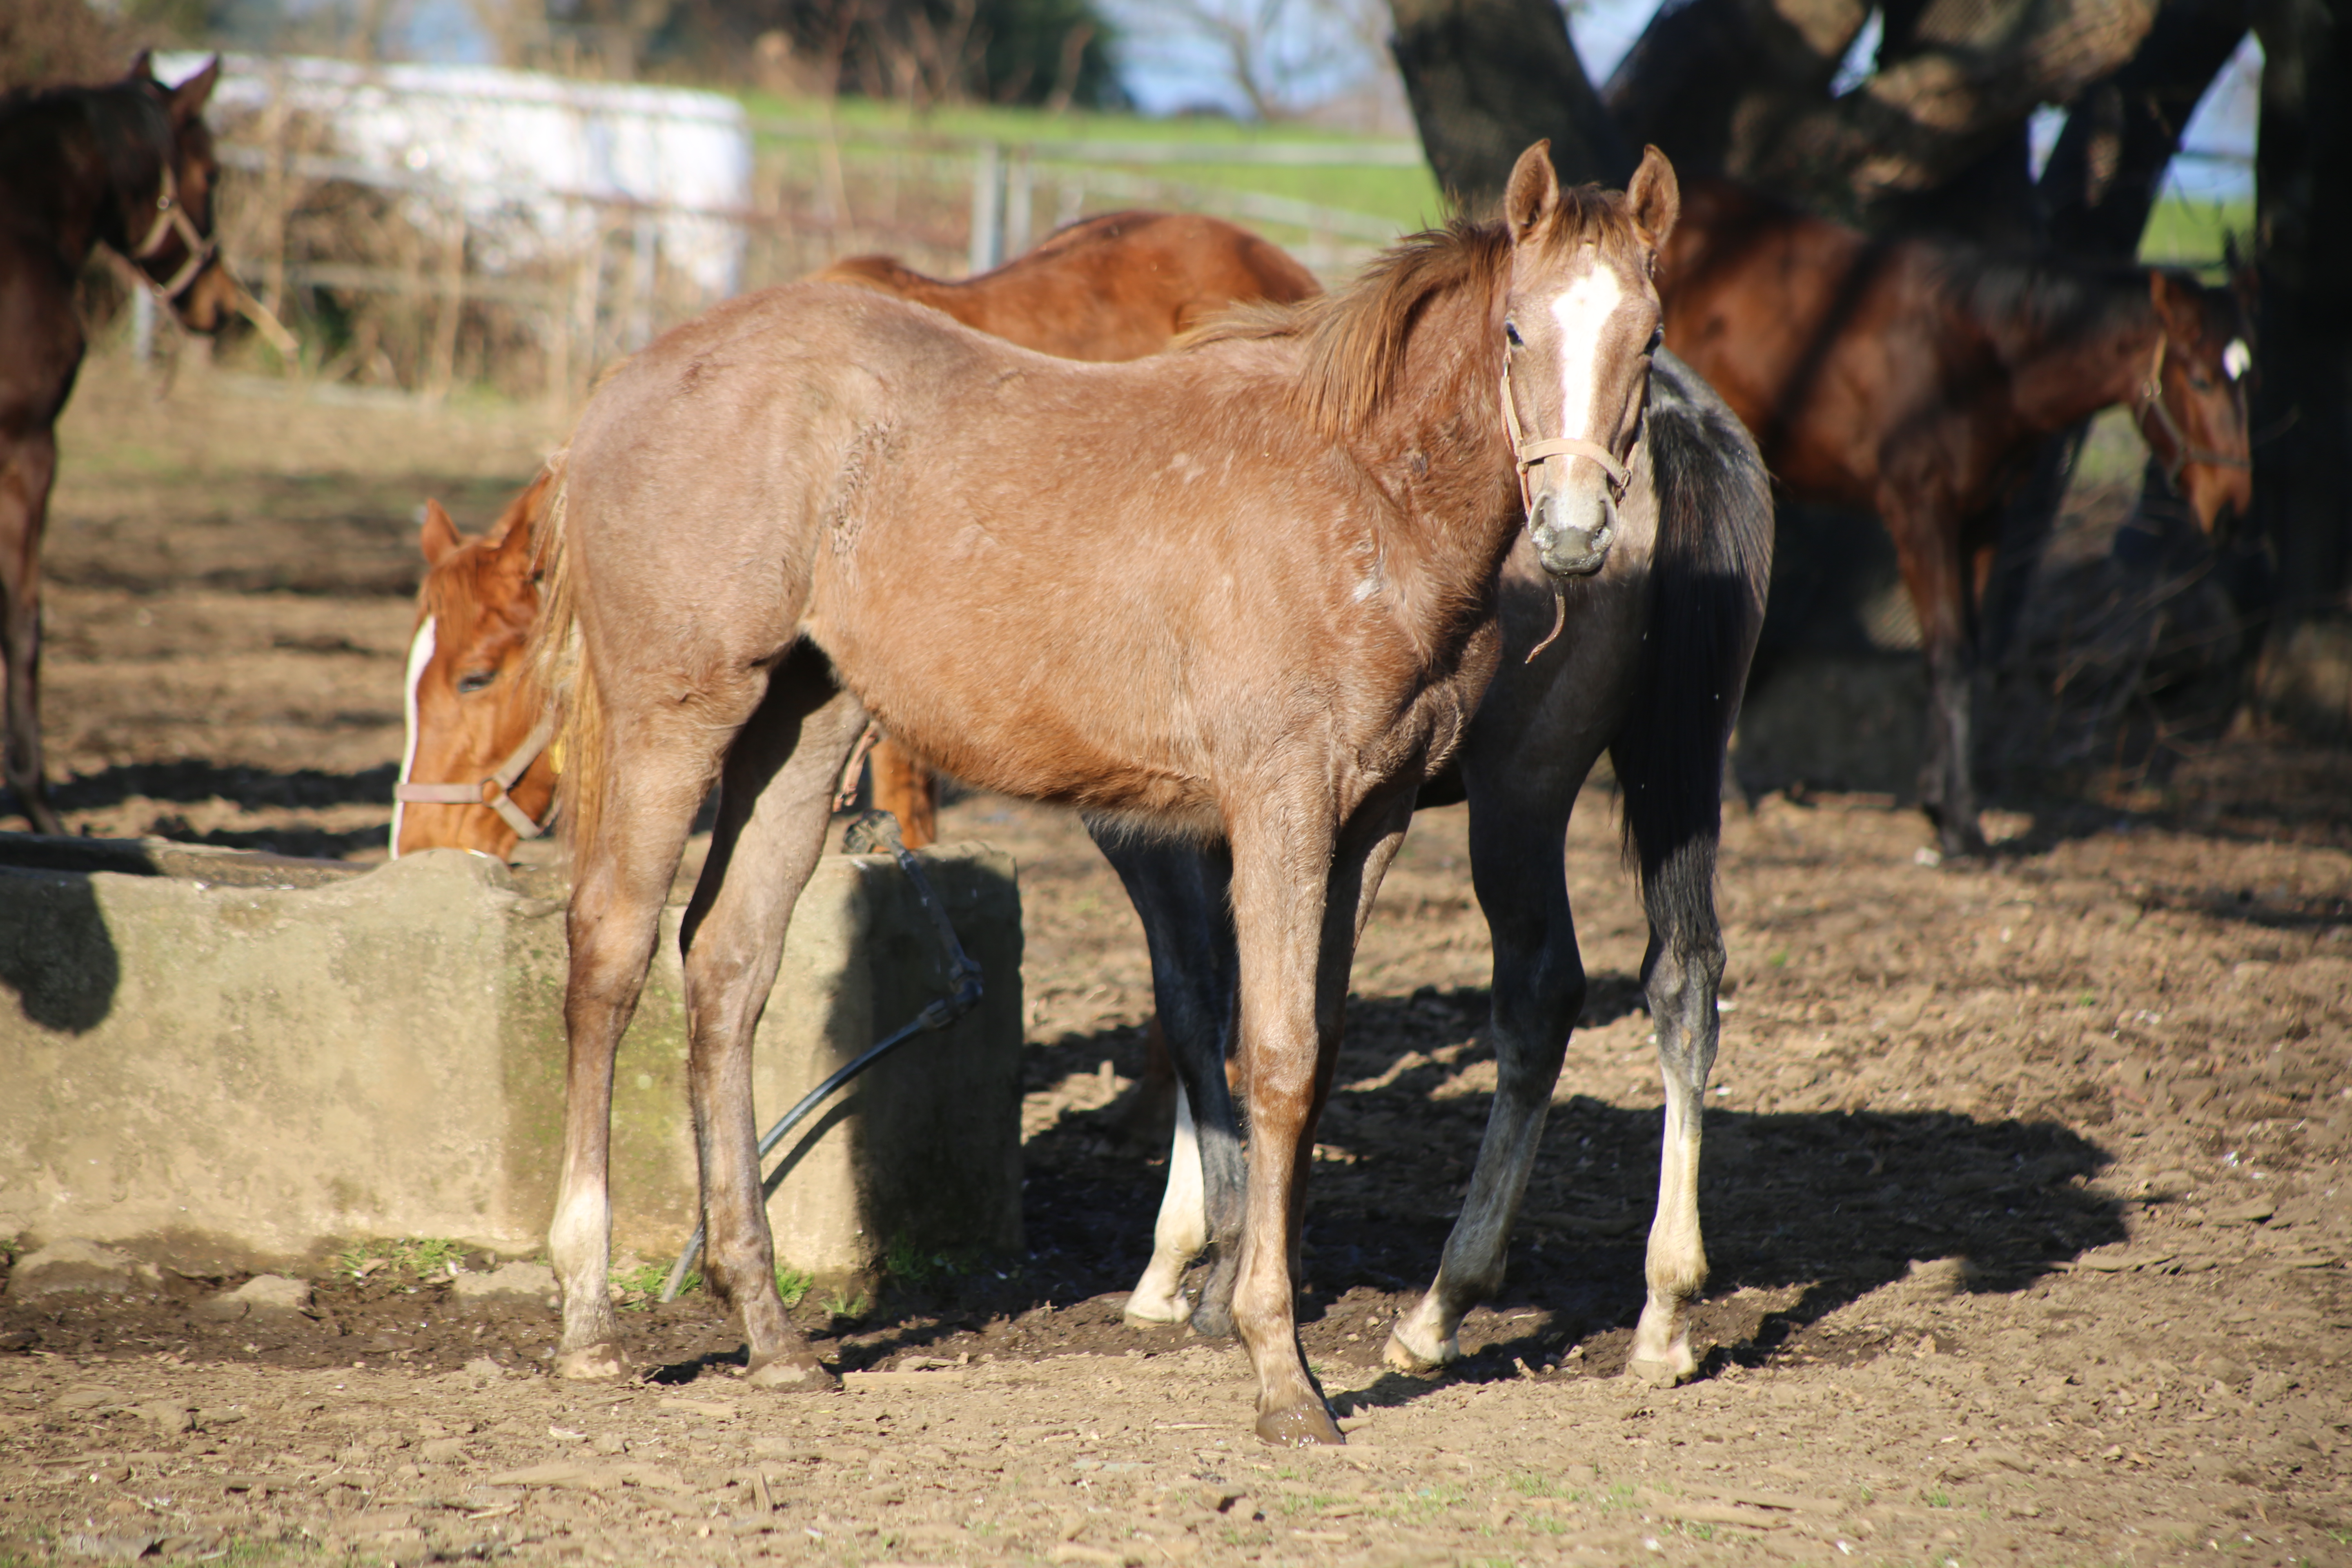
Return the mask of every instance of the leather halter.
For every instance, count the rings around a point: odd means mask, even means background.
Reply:
[[[397,783],[393,795],[396,803],[483,805],[496,811],[522,839],[541,837],[553,823],[557,803],[551,801],[544,821],[535,820],[514,801],[509,792],[553,742],[557,726],[553,714],[544,715],[535,728],[495,772],[477,784]]]
[[[213,258],[217,249],[215,242],[199,232],[178,198],[176,174],[170,154],[163,161],[161,187],[155,201],[156,216],[145,237],[131,254],[131,260],[143,262],[158,253],[170,235],[178,234],[188,254],[168,282],[147,279],[166,303],[175,302]]]
[[[1527,440],[1517,412],[1509,361],[1506,356],[1500,380],[1499,395],[1506,431],[1512,447],[1515,468],[1522,497],[1523,512],[1531,521],[1533,513],[1531,470],[1550,458],[1583,457],[1601,467],[1610,479],[1609,504],[1612,515],[1631,479],[1630,469],[1605,447],[1585,439],[1567,437]],[[1566,600],[1565,589],[1556,578],[1551,583],[1555,605],[1555,620],[1549,633],[1529,650],[1522,663],[1529,664],[1559,637],[1565,626]]]
[[[2179,475],[2190,462],[2231,468],[2252,469],[2251,460],[2192,444],[2164,401],[2162,375],[2169,342],[2169,335],[2160,331],[2147,374],[2135,398],[2135,416],[2146,434],[2145,425],[2151,419],[2171,443],[2173,456],[2159,460],[2168,486],[2177,492]],[[2234,380],[2231,387],[2242,397],[2242,384]]]
[[[1601,466],[1610,478],[1612,502],[1621,500],[1630,479],[1630,471],[1606,447],[1585,439],[1565,437],[1529,440],[1525,437],[1516,407],[1507,357],[1501,375],[1500,398],[1506,429],[1511,444],[1525,511],[1532,515],[1532,469],[1554,457],[1583,457]]]

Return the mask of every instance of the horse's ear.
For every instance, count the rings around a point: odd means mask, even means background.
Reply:
[[[126,79],[134,82],[154,82],[152,64],[152,49],[141,48],[134,59],[127,74]]]
[[[2203,333],[2203,309],[2195,286],[2160,268],[2149,271],[2150,300],[2168,334],[2185,342],[2196,342]]]
[[[1505,195],[1505,216],[1513,242],[1522,242],[1556,214],[1560,201],[1558,175],[1550,161],[1549,139],[1534,143],[1520,154],[1509,176]]]
[[[220,56],[215,55],[196,73],[170,89],[170,110],[174,127],[186,127],[201,115],[219,78],[221,67]]]
[[[1657,147],[1649,144],[1627,188],[1628,204],[1634,220],[1654,251],[1663,249],[1679,216],[1679,183],[1669,160]]]
[[[437,564],[463,542],[458,531],[446,511],[436,500],[428,499],[425,504],[420,541],[423,554],[429,566]]]

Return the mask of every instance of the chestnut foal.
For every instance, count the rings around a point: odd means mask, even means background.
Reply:
[[[1227,845],[1252,1139],[1233,1311],[1258,1378],[1258,1434],[1278,1443],[1340,1440],[1296,1340],[1291,1263],[1317,1115],[1329,1087],[1355,940],[1423,784],[1455,754],[1501,654],[1499,570],[1523,526],[1546,573],[1570,579],[1602,570],[1640,431],[1659,306],[1650,273],[1677,205],[1673,172],[1653,150],[1623,195],[1560,190],[1542,143],[1514,166],[1502,218],[1407,240],[1339,295],[1212,326],[1175,353],[1121,365],[1076,365],[1006,345],[898,300],[818,282],[736,300],[659,340],[605,383],[557,463],[538,667],[564,721],[563,814],[573,848],[565,1159],[550,1247],[565,1292],[559,1373],[608,1378],[627,1370],[609,1290],[608,1133],[614,1054],[647,973],[665,894],[708,786],[721,784],[713,847],[681,929],[692,1087],[713,1287],[742,1317],[753,1384],[801,1387],[832,1382],[782,1309],[755,1151],[749,1058],[793,902],[821,849],[837,775],[869,716],[982,788],[1078,806],[1145,836]]]
[[[470,848],[502,858],[546,827],[554,793],[554,763],[542,728],[544,700],[524,669],[524,646],[539,612],[532,528],[546,499],[544,474],[515,499],[485,539],[462,539],[436,502],[428,502],[421,542],[430,569],[421,588],[406,682],[408,729],[391,835],[393,856],[436,847]],[[1161,351],[1173,337],[1235,301],[1296,302],[1320,292],[1314,277],[1281,249],[1244,228],[1211,216],[1129,210],[1085,219],[1058,230],[1028,253],[988,273],[955,282],[929,279],[880,255],[845,258],[816,275],[818,280],[853,283],[929,305],[976,329],[1045,353],[1096,363],[1129,360]],[[898,816],[910,848],[935,837],[936,786],[925,765],[886,738],[871,752],[875,804]]]

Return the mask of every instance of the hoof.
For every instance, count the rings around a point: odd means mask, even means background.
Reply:
[[[1320,1403],[1262,1415],[1255,1423],[1256,1435],[1265,1442],[1283,1447],[1344,1446],[1346,1439],[1328,1410]]]
[[[1673,1387],[1688,1381],[1696,1374],[1696,1366],[1673,1361],[1637,1357],[1628,1362],[1625,1374],[1653,1387]]]
[[[840,1388],[840,1381],[811,1354],[803,1352],[796,1357],[779,1356],[751,1369],[743,1380],[751,1386],[791,1392],[827,1392]]]
[[[1393,1330],[1384,1346],[1383,1360],[1391,1369],[1418,1376],[1428,1376],[1437,1373],[1458,1354],[1458,1348],[1452,1341],[1440,1347],[1435,1358],[1424,1355],[1411,1346]]]
[[[1148,1329],[1183,1325],[1191,1318],[1192,1308],[1181,1292],[1171,1300],[1155,1300],[1139,1295],[1131,1296],[1122,1311],[1123,1321],[1130,1328]]]
[[[557,1376],[570,1380],[607,1381],[625,1379],[632,1375],[632,1370],[617,1345],[607,1342],[561,1352],[554,1360],[553,1370]]]

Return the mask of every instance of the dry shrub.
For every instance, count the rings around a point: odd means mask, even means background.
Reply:
[[[125,72],[136,52],[131,30],[119,21],[103,16],[82,0],[0,0],[0,89],[72,84],[93,84],[118,79]]]

